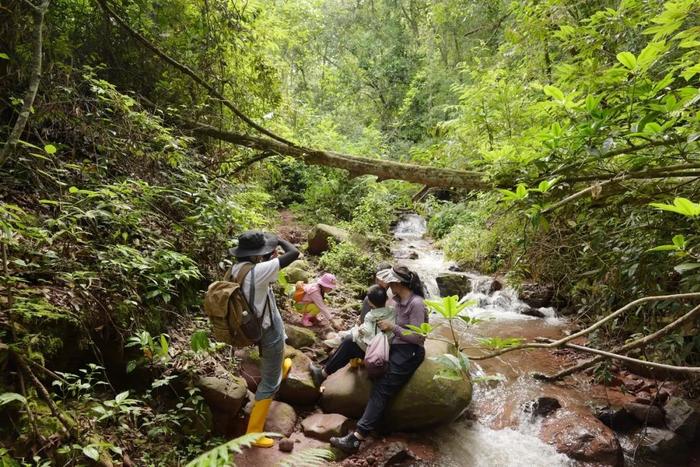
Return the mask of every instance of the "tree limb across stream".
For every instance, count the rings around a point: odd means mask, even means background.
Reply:
[[[480,178],[484,175],[477,172],[419,165],[381,159],[376,159],[296,146],[291,146],[272,139],[239,134],[222,130],[206,125],[196,124],[189,130],[197,136],[210,137],[237,145],[297,158],[309,164],[338,168],[348,170],[352,176],[367,175],[376,175],[379,180],[398,179],[421,184],[432,187],[455,187],[476,190],[491,188],[488,184]]]

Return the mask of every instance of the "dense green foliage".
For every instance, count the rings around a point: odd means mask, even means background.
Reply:
[[[413,207],[429,216],[429,230],[451,258],[468,268],[508,274],[515,282],[534,281],[555,285],[559,302],[586,321],[641,295],[700,290],[699,246],[700,4],[697,0],[500,1],[442,0],[283,0],[134,2],[121,0],[110,3],[132,26],[174,58],[194,70],[252,119],[299,144],[358,155],[477,171],[496,189],[486,193],[443,192],[410,202],[421,187],[369,177],[349,178],[348,173],[191,135],[183,118],[245,134],[247,126],[219,101],[132,39],[93,2],[78,0],[54,0],[45,19],[42,81],[20,144],[0,168],[0,224],[3,255],[0,344],[2,441],[22,438],[0,452],[0,462],[33,458],[34,440],[60,432],[62,427],[33,385],[22,389],[17,381],[19,358],[63,372],[64,386],[56,389],[55,401],[89,437],[40,454],[70,463],[128,452],[140,465],[185,464],[212,441],[177,429],[187,420],[207,420],[191,380],[171,385],[167,371],[219,350],[201,336],[179,347],[171,330],[178,319],[199,313],[201,291],[209,280],[220,275],[234,236],[247,228],[274,226],[274,210],[291,208],[304,223],[323,222],[342,225],[361,241],[336,245],[320,259],[320,267],[337,272],[344,282],[365,286],[377,261],[386,256],[389,229],[400,209]],[[5,141],[11,132],[31,78],[34,24],[28,3],[14,1],[0,9],[0,133]],[[685,309],[679,302],[664,302],[642,309],[602,330],[596,340],[618,340],[657,329]],[[695,329],[684,329],[654,346],[646,356],[679,364],[698,363],[700,343]],[[124,379],[128,370],[145,372],[145,380],[127,392],[109,386],[108,376]],[[177,447],[164,455],[158,442]],[[177,388],[163,398],[162,387]]]

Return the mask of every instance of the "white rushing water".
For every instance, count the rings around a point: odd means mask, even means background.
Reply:
[[[540,427],[528,417],[521,417],[518,427],[495,430],[485,425],[497,416],[501,404],[495,404],[497,408],[490,413],[481,411],[477,415],[480,421],[460,420],[434,431],[431,436],[440,448],[442,465],[450,466],[493,467],[569,466],[574,464],[567,456],[557,453],[553,447],[543,442],[536,435]],[[440,274],[450,272],[451,263],[445,260],[443,254],[424,238],[426,231],[426,221],[416,214],[408,214],[401,219],[395,230],[396,243],[393,252],[397,262],[418,273],[425,284],[429,298],[439,298],[440,294],[435,278]],[[525,327],[531,322],[540,326],[562,324],[552,308],[538,309],[545,315],[544,319],[525,315],[521,313],[528,306],[519,300],[515,291],[507,287],[489,294],[493,278],[471,273],[455,273],[467,276],[472,286],[472,291],[461,300],[474,300],[477,304],[469,309],[469,316],[500,323],[519,322]],[[475,385],[472,406],[485,406],[484,401],[512,397],[512,391],[531,391],[531,378],[517,378],[516,384],[489,390]],[[474,363],[471,368],[475,376],[483,375],[482,369]]]

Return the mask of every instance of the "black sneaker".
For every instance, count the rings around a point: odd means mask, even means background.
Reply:
[[[318,388],[320,387],[325,378],[322,367],[319,367],[313,364],[309,364],[309,368],[314,385]]]
[[[341,450],[348,454],[356,453],[359,449],[361,442],[361,440],[356,437],[353,431],[347,435],[343,437],[331,437],[330,442],[331,446]]]

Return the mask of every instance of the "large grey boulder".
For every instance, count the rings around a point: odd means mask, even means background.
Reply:
[[[329,248],[329,239],[333,239],[337,243],[348,241],[350,237],[349,233],[343,229],[325,224],[317,224],[311,231],[308,236],[308,252],[311,254],[318,255],[328,250]]]
[[[442,379],[433,379],[434,375],[442,368],[440,364],[428,358],[448,352],[448,344],[437,341],[427,341],[426,346],[426,358],[407,384],[403,387],[390,404],[383,417],[383,426],[399,431],[419,429],[439,424],[449,423],[459,416],[466,408],[471,400],[472,390],[471,382],[457,381]],[[325,388],[321,400],[321,406],[326,413],[337,413],[353,418],[358,418],[362,415],[369,399],[372,384],[363,368],[351,369],[347,366],[329,377],[324,383]]]
[[[452,273],[445,273],[437,276],[436,281],[441,296],[446,297],[455,295],[461,298],[465,295],[471,292],[471,283],[468,276],[462,274]]]
[[[309,366],[311,362],[310,358],[300,351],[286,344],[285,349],[285,356],[292,359],[293,364],[289,374],[286,380],[282,382],[277,397],[280,400],[295,405],[313,405],[317,400],[319,396],[319,391],[314,384],[309,370]]]
[[[201,391],[203,396],[213,415],[214,432],[221,434],[226,434],[234,427],[238,413],[243,405],[246,398],[247,390],[246,381],[242,378],[230,375],[226,378],[216,377],[212,376],[199,378],[196,385]]]
[[[667,427],[690,441],[694,439],[698,431],[698,427],[700,424],[700,414],[696,406],[684,399],[677,397],[670,397],[664,406],[665,412],[665,419]]]

